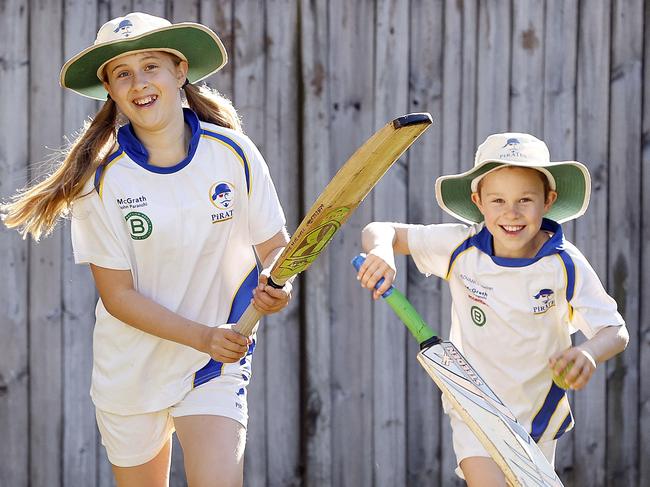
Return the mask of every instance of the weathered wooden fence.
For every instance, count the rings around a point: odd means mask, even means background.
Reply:
[[[373,305],[355,282],[349,260],[359,250],[359,228],[372,219],[430,222],[446,220],[433,199],[434,177],[470,167],[476,145],[489,133],[506,130],[529,131],[547,140],[555,160],[576,159],[588,165],[593,177],[592,203],[585,217],[567,227],[567,234],[582,248],[617,301],[631,331],[628,351],[600,368],[586,390],[573,394],[577,428],[561,440],[557,457],[558,470],[567,486],[650,486],[650,378],[650,324],[650,191],[641,191],[650,181],[650,6],[641,0],[265,0],[2,0],[0,4],[0,198],[5,199],[18,187],[41,173],[31,162],[42,160],[93,113],[97,106],[57,87],[58,72],[63,61],[92,42],[99,24],[133,9],[166,16],[176,21],[202,21],[219,32],[230,54],[230,64],[209,81],[233,99],[243,117],[246,131],[265,153],[292,230],[337,169],[371,132],[393,117],[411,111],[430,111],[436,124],[384,178],[323,255],[300,280],[291,307],[263,324],[255,359],[246,471],[247,486],[457,486],[448,422],[441,412],[437,391],[415,360],[416,346],[382,304]],[[72,262],[67,224],[37,246],[2,228],[0,237],[0,486],[109,486],[113,483],[96,428],[88,394],[95,295],[88,271]],[[451,302],[443,284],[419,275],[412,264],[401,258],[399,283],[430,322],[447,333]],[[182,453],[175,445],[172,485],[183,486]]]

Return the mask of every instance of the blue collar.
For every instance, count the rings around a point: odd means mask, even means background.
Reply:
[[[121,127],[118,132],[118,142],[120,146],[129,157],[136,163],[147,170],[155,173],[166,174],[177,172],[189,164],[193,157],[198,145],[201,133],[199,120],[196,114],[188,108],[184,108],[183,113],[185,122],[191,129],[192,135],[188,151],[187,157],[174,166],[168,167],[161,167],[149,164],[149,155],[146,149],[136,136],[131,123]]]
[[[550,219],[543,218],[541,226],[541,230],[552,232],[551,238],[545,242],[534,258],[508,258],[495,256],[493,249],[493,236],[485,226],[481,231],[470,239],[470,243],[483,252],[491,257],[494,262],[498,265],[506,267],[522,267],[530,265],[544,257],[558,253],[564,249],[564,239],[561,225]]]

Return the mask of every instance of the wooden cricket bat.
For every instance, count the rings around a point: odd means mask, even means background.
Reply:
[[[310,208],[271,270],[269,284],[281,287],[291,277],[305,270],[319,256],[336,233],[390,167],[415,141],[433,123],[430,113],[411,113],[398,118],[388,123],[374,134],[361,146],[355,152],[338,171]],[[261,315],[253,306],[249,305],[233,329],[241,334],[248,336],[252,333]]]
[[[391,286],[382,296],[420,344],[420,351],[417,357],[419,362],[466,423],[503,472],[509,485],[513,487],[562,487],[562,483],[555,471],[537,445],[509,409],[490,388],[452,343],[439,338],[400,291]],[[352,264],[358,270],[366,256],[362,254],[353,259]],[[376,284],[377,289],[381,284],[383,279]]]

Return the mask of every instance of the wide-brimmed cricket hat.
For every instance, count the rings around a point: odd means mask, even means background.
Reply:
[[[436,180],[436,198],[441,208],[449,214],[467,223],[477,223],[483,221],[483,216],[471,199],[471,194],[477,191],[478,183],[485,175],[504,166],[516,166],[536,169],[544,174],[549,182],[550,189],[557,192],[557,199],[545,216],[559,223],[576,218],[583,214],[588,207],[591,189],[591,182],[588,170],[584,165],[576,161],[551,162],[548,148],[545,143],[532,135],[521,133],[501,133],[491,135],[477,148],[473,169],[462,174],[442,176]]]
[[[221,41],[213,31],[204,25],[189,22],[173,24],[166,19],[135,11],[123,17],[116,18],[104,24],[99,30],[94,44],[73,57],[64,64],[60,76],[61,85],[87,97],[104,100],[107,94],[102,84],[104,67],[108,62],[123,55],[146,51],[156,50],[169,52],[188,62],[189,68],[187,76],[188,80],[193,83],[205,78],[223,67],[227,61],[227,54]]]

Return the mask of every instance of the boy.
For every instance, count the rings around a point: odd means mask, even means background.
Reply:
[[[589,203],[590,177],[585,166],[577,162],[552,162],[545,143],[529,134],[505,133],[490,135],[477,151],[474,168],[462,174],[440,177],[436,182],[436,199],[446,212],[468,224],[415,225],[373,222],[362,231],[362,246],[368,255],[357,276],[362,286],[371,289],[382,276],[386,281],[372,294],[375,300],[388,289],[395,277],[394,252],[412,256],[419,270],[427,275],[434,274],[449,281],[452,298],[452,320],[450,338],[530,433],[553,465],[556,439],[574,426],[566,391],[553,382],[553,375],[565,374],[564,383],[575,390],[587,385],[597,365],[624,350],[629,339],[627,329],[614,300],[608,296],[594,271],[579,250],[564,239],[560,223],[582,215]],[[505,477],[457,413],[450,408],[443,397],[444,410],[449,414],[453,433],[453,443],[459,467],[456,472],[471,486],[505,486]],[[578,328],[589,339],[578,346],[572,347],[570,336]]]

